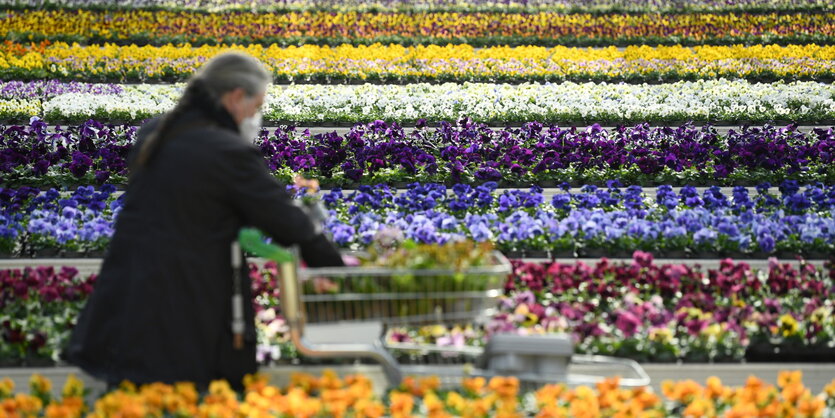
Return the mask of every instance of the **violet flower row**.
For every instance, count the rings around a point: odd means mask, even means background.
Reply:
[[[651,184],[751,185],[765,181],[777,183],[787,180],[835,182],[835,128],[815,128],[810,132],[802,132],[793,126],[740,127],[723,136],[712,126],[651,127],[648,123],[606,130],[597,125],[584,129],[562,127],[531,122],[516,128],[497,129],[463,119],[453,123],[443,122],[435,129],[419,123],[416,129],[408,129],[381,121],[354,125],[344,136],[335,132],[315,134],[292,127],[281,127],[271,132],[263,131],[256,141],[270,168],[280,180],[290,181],[297,172],[319,180],[326,186],[353,186],[361,184],[420,182],[469,183],[496,181],[508,186],[555,185],[565,181],[575,184],[604,184],[607,180],[618,179],[627,184]],[[41,119],[33,118],[30,124],[8,126],[0,131],[0,185],[52,185],[125,183],[128,170],[127,157],[135,138],[137,127],[124,125],[111,125],[92,120],[77,126],[49,127]]]

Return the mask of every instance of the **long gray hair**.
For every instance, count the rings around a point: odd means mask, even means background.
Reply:
[[[211,59],[190,77],[186,89],[175,107],[164,115],[156,129],[149,134],[139,151],[135,164],[137,167],[145,166],[159,147],[164,142],[176,119],[188,109],[201,108],[211,116],[216,116],[222,107],[221,100],[223,94],[238,88],[243,88],[246,93],[250,97],[264,92],[267,86],[272,80],[271,75],[259,60],[247,54],[239,52],[226,52]]]

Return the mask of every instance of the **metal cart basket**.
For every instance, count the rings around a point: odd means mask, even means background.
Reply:
[[[298,259],[289,252],[265,243],[256,230],[243,230],[238,238],[242,247],[254,255],[276,261],[280,268],[280,303],[289,331],[290,339],[301,355],[313,358],[368,358],[381,364],[390,385],[397,386],[405,374],[433,374],[457,380],[466,375],[526,374],[513,372],[520,363],[526,367],[550,370],[549,376],[527,376],[524,380],[535,383],[550,381],[586,383],[600,378],[571,375],[560,372],[564,367],[545,367],[546,360],[518,361],[532,358],[531,347],[539,347],[547,353],[558,351],[563,360],[572,358],[571,348],[566,349],[564,342],[555,345],[543,339],[519,341],[519,336],[506,336],[514,340],[492,344],[494,352],[481,353],[480,348],[469,347],[458,350],[448,347],[384,343],[382,337],[389,326],[477,323],[486,320],[496,306],[507,276],[511,273],[511,265],[505,256],[498,251],[491,253],[487,265],[460,269],[404,269],[372,267],[299,268]],[[391,353],[396,350],[449,353],[456,351],[464,355],[481,354],[480,369],[462,363],[459,367],[400,364]],[[637,363],[627,360],[600,357],[580,356],[577,361],[626,366],[640,378],[621,380],[624,385],[644,386],[649,384],[649,379]],[[522,357],[513,352],[498,354],[518,345],[522,347]]]

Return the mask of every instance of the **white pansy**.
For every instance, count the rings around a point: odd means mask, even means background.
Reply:
[[[313,122],[366,120],[380,118],[388,120],[415,120],[419,118],[434,120],[450,120],[465,116],[480,120],[518,120],[602,119],[658,120],[697,119],[752,119],[835,118],[835,85],[815,82],[771,83],[750,83],[746,81],[721,79],[661,84],[556,83],[494,84],[489,83],[381,85],[291,85],[270,87],[263,114],[267,120],[278,121],[290,120]],[[85,118],[140,119],[161,113],[173,107],[183,88],[182,84],[170,85],[126,85],[123,93],[110,95],[81,94],[77,93],[59,95],[42,103],[27,101],[1,101],[0,108],[5,115],[42,113],[50,118]]]

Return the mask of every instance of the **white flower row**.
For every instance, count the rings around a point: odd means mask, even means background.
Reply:
[[[529,83],[518,85],[484,83],[384,85],[304,85],[270,86],[264,111],[266,120],[311,122],[383,120],[412,121],[422,118],[433,120],[450,120],[465,116],[484,121],[568,120],[607,121],[718,120],[823,120],[835,118],[835,85],[814,82],[772,83],[752,83],[742,80],[707,80],[653,85],[590,83]],[[137,120],[161,113],[173,107],[183,88],[182,84],[170,85],[127,85],[122,94],[66,94],[42,101],[1,100],[0,113],[7,118],[14,114],[16,102],[20,108],[19,113],[30,113],[39,106],[47,120],[75,120],[87,118]]]

